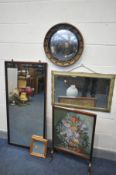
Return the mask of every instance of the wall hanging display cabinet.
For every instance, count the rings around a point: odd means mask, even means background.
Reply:
[[[86,109],[97,110],[101,111],[105,111],[110,112],[111,108],[112,99],[114,84],[115,79],[115,75],[107,74],[88,73],[70,72],[64,72],[52,71],[52,104],[61,105],[59,106],[76,107]]]
[[[7,61],[5,62],[6,84],[6,92],[7,110],[8,132],[8,142],[11,144],[28,147],[30,146],[32,135],[39,135],[44,137],[45,135],[45,126],[46,104],[46,83],[47,65],[46,63],[26,62],[17,62],[13,61],[9,62]]]

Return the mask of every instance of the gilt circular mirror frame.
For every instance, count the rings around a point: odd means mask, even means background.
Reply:
[[[79,30],[75,27],[70,24],[65,23],[61,23],[56,25],[51,28],[50,29],[47,33],[44,40],[44,48],[46,55],[50,60],[53,63],[59,66],[68,66],[73,64],[77,61],[78,61],[80,57],[82,54],[84,46],[83,38]]]

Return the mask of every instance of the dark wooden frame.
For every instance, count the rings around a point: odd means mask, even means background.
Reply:
[[[93,149],[94,137],[95,132],[96,118],[96,114],[91,113],[83,111],[78,110],[76,109],[63,107],[54,105],[53,108],[53,144],[54,146],[53,146],[55,149],[60,150],[62,151],[71,153],[86,159],[91,160],[92,158]],[[94,120],[92,128],[93,128],[92,137],[91,144],[90,148],[91,146],[90,157],[90,158],[86,156],[82,155],[78,153],[78,154],[73,152],[73,153],[70,151],[66,151],[68,150],[62,149],[57,147],[56,149],[54,141],[54,132],[55,128],[54,125],[54,121],[55,109],[64,110],[67,112],[73,112],[79,114],[83,114],[89,117],[93,117],[93,121]]]
[[[43,138],[43,137],[35,135],[33,135],[32,138],[32,142],[30,146],[30,155],[39,157],[46,158],[47,154],[47,152],[48,140]],[[39,142],[37,143],[41,142],[45,145],[43,147],[44,153],[42,154],[38,152],[35,152],[33,151],[34,143],[35,142]],[[39,150],[39,149],[38,148],[38,150]]]
[[[84,159],[89,161],[88,174],[92,173],[91,172],[91,167],[93,154],[93,150],[94,140],[95,132],[96,120],[96,116],[97,118],[96,114],[83,111],[78,110],[73,108],[61,107],[62,106],[53,105],[53,116],[52,125],[53,141],[53,150],[55,150],[67,153],[72,154]],[[55,145],[55,140],[54,142],[55,138],[55,134],[54,130],[55,130],[54,124],[55,110],[57,110],[57,109],[62,111],[63,110],[67,112],[72,112],[80,114],[83,114],[89,117],[92,117],[93,119],[92,134],[91,142],[91,146],[89,147],[91,147],[90,156],[88,156],[78,153],[75,152],[74,154],[74,152],[67,149],[56,146]]]
[[[13,143],[10,142],[10,127],[9,116],[9,112],[8,97],[8,80],[7,82],[8,78],[7,69],[7,64],[12,63],[12,65],[17,64],[36,64],[34,65],[38,64],[46,66],[45,67],[45,73],[44,71],[45,75],[45,82],[44,80],[45,85],[44,88],[45,86],[44,90],[45,94],[44,95],[44,111],[43,126],[43,137],[46,137],[46,114],[47,98],[47,63],[41,62],[33,62],[23,61],[25,62],[21,61],[16,61],[12,60],[10,61],[5,61],[4,65],[5,67],[5,80],[6,96],[6,105],[7,121],[7,127],[8,133],[7,131],[8,137],[8,144],[10,144],[16,146],[29,148],[29,146],[26,146]]]
[[[50,28],[46,35],[44,39],[44,50],[46,55],[52,63],[53,63],[59,66],[65,67],[73,64],[80,59],[81,56],[84,48],[84,43],[82,35],[80,31],[74,26],[70,24],[66,23],[60,23],[58,24],[57,24]],[[52,52],[51,54],[50,45],[50,41],[53,34],[59,30],[62,30],[60,29],[65,29],[70,31],[74,33],[76,36],[78,40],[78,51],[75,56],[70,59],[71,60],[65,61],[59,60],[53,56]]]

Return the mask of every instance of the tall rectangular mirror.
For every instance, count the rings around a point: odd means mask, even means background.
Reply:
[[[45,135],[45,126],[46,104],[46,83],[47,65],[46,63],[24,62],[13,62],[15,61],[7,62],[6,60],[5,64],[6,84],[6,95],[7,105],[8,137],[8,142],[11,144],[27,147],[29,147],[31,142],[32,135],[39,135],[44,137]]]
[[[107,74],[87,73],[68,72],[64,72],[52,71],[52,103],[57,105],[70,107],[74,107],[86,109],[96,110],[110,112],[112,99],[114,85],[115,75]]]

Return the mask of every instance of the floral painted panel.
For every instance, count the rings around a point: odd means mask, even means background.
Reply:
[[[65,151],[66,151],[79,155],[83,155],[89,158],[91,154],[92,145],[92,141],[94,126],[94,117],[87,115],[89,114],[77,112],[67,111],[64,109],[56,108],[54,111],[54,146]]]

